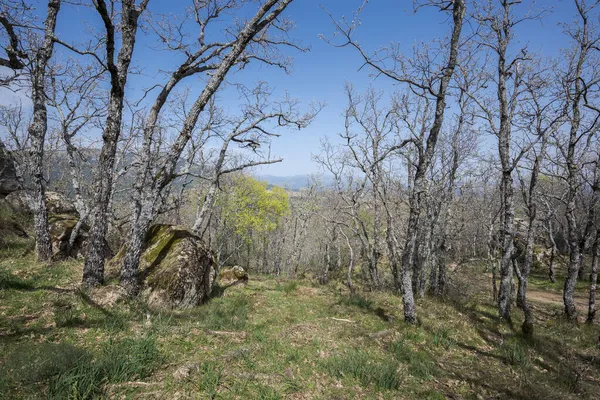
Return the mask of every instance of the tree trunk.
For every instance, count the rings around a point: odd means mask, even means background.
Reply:
[[[590,277],[590,284],[589,297],[588,312],[586,322],[590,324],[594,323],[596,312],[596,294],[597,288],[598,270],[598,266],[600,255],[600,229],[598,229],[596,233],[596,237],[593,245],[592,252],[592,263]]]
[[[577,145],[580,139],[579,132],[581,121],[581,107],[580,103],[585,89],[582,85],[582,78],[584,62],[590,49],[589,44],[588,19],[586,14],[580,12],[583,24],[578,41],[578,58],[571,80],[574,84],[571,105],[571,117],[566,162],[568,188],[566,199],[567,239],[570,252],[566,278],[563,291],[563,298],[567,319],[573,324],[577,322],[577,311],[574,299],[574,294],[579,270],[581,263],[580,245],[578,235],[578,227],[576,215],[576,198],[578,191],[579,164],[576,155]]]
[[[324,268],[321,275],[320,279],[320,283],[323,285],[328,283],[329,279],[329,271],[331,260],[331,258],[329,252],[330,250],[328,242],[325,246],[324,259]]]
[[[136,296],[139,292],[141,283],[138,276],[138,267],[141,256],[144,250],[145,242],[150,226],[152,222],[150,214],[146,212],[145,216],[137,219],[133,224],[127,244],[126,252],[120,276],[120,283],[127,292],[129,296]]]
[[[88,215],[88,211],[82,194],[78,175],[77,174],[77,164],[75,159],[76,149],[71,141],[71,137],[66,126],[63,129],[63,140],[65,141],[71,180],[74,192],[76,209],[79,214],[79,220],[71,232],[67,246],[66,254],[70,254],[76,241],[80,234]]]
[[[549,239],[551,243],[551,253],[549,263],[549,278],[552,283],[556,283],[555,268],[555,259],[557,251],[557,246],[555,241],[553,232],[552,227],[552,223],[550,220],[548,223],[548,231]]]
[[[202,237],[208,225],[209,216],[215,203],[218,186],[218,181],[215,180],[211,185],[206,195],[202,204],[202,207],[198,209],[196,220],[192,228],[192,231],[199,236]]]
[[[36,234],[36,251],[38,261],[46,261],[52,258],[52,246],[49,231],[47,206],[45,196],[45,183],[43,173],[45,138],[47,131],[47,113],[45,92],[46,70],[53,53],[54,43],[53,37],[57,18],[61,3],[60,0],[50,0],[48,4],[44,30],[44,40],[35,57],[31,74],[31,85],[33,109],[32,121],[28,128],[28,132],[31,142],[30,160],[31,165],[30,170],[32,181],[33,194],[31,197],[34,216],[34,226]]]
[[[414,254],[416,246],[416,236],[418,232],[418,223],[426,187],[426,175],[430,165],[441,129],[443,124],[447,89],[455,69],[457,61],[459,44],[465,10],[464,0],[454,0],[453,5],[453,28],[450,43],[449,57],[441,78],[436,98],[436,104],[434,120],[427,139],[426,148],[419,151],[419,161],[415,173],[414,185],[409,203],[410,207],[406,241],[402,257],[402,287],[404,291],[403,300],[405,321],[412,324],[417,322],[415,305],[412,287],[411,271],[414,260]]]
[[[122,116],[122,108],[124,96],[124,90],[111,90],[111,97],[109,105],[109,116],[103,136],[104,142],[99,159],[94,187],[95,193],[93,201],[92,222],[88,242],[88,249],[83,271],[83,283],[90,288],[104,283],[104,271],[105,239],[111,215],[109,208],[113,182],[113,172]]]
[[[444,296],[446,292],[447,282],[446,258],[445,252],[441,252],[438,261],[438,268],[437,281],[438,279],[437,288],[437,292],[433,293],[437,296]]]
[[[346,275],[346,282],[350,292],[354,291],[352,280],[352,273],[354,265],[354,252],[352,246],[348,237],[344,232],[341,228],[340,231],[346,242],[349,252],[349,260],[348,267]]]
[[[581,259],[579,242],[577,232],[577,224],[575,212],[575,193],[576,189],[574,187],[568,191],[572,193],[572,198],[568,201],[567,206],[568,238],[568,243],[570,251],[569,258],[569,263],[567,269],[567,274],[564,285],[563,294],[563,298],[567,319],[572,323],[577,322],[577,312],[574,299],[574,295]]]
[[[511,320],[510,313],[510,302],[513,278],[512,274],[513,270],[512,264],[512,260],[514,249],[514,228],[513,183],[511,170],[503,172],[502,180],[503,204],[503,211],[504,215],[502,229],[502,253],[500,263],[500,283],[498,297],[498,305],[500,317],[509,321]]]
[[[121,47],[115,65],[115,32],[116,28],[104,1],[96,1],[95,6],[103,20],[106,31],[106,44],[107,66],[110,76],[111,85],[106,123],[102,136],[103,144],[99,158],[94,183],[94,192],[93,205],[91,210],[93,217],[88,240],[88,249],[83,270],[83,285],[90,287],[101,285],[104,281],[104,262],[106,237],[111,213],[109,208],[112,196],[114,168],[118,143],[120,135],[126,84],[135,43],[139,16],[143,10],[137,10],[134,0],[122,1],[121,24]],[[127,284],[133,284],[132,280]]]

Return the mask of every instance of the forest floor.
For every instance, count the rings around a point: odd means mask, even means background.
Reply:
[[[34,262],[25,245],[0,252],[0,397],[7,398],[258,399],[563,399],[600,398],[600,350],[597,345],[600,325],[568,326],[562,315],[559,285],[547,285],[542,273],[531,278],[532,303],[536,319],[534,340],[528,341],[520,336],[521,310],[513,309],[514,329],[499,319],[490,296],[489,278],[478,265],[462,266],[453,273],[450,294],[444,299],[423,298],[418,303],[419,325],[410,327],[402,321],[401,298],[386,292],[351,294],[341,285],[318,286],[309,279],[294,281],[264,276],[252,276],[249,283],[228,289],[224,296],[196,309],[181,311],[152,311],[139,301],[121,301],[111,305],[110,291],[89,293],[78,290],[82,262],[70,261],[47,266]],[[586,298],[583,282],[577,295]]]

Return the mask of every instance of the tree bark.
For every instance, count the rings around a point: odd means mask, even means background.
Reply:
[[[590,324],[594,322],[596,314],[596,295],[597,289],[598,269],[598,265],[600,257],[600,228],[596,232],[596,237],[592,249],[592,263],[590,275],[590,284],[589,295],[588,312],[586,322]]]
[[[49,261],[52,256],[52,246],[49,231],[47,206],[45,196],[45,183],[43,171],[45,139],[47,131],[47,113],[45,88],[47,68],[53,52],[54,44],[54,34],[57,18],[61,4],[60,0],[49,0],[47,8],[47,16],[45,21],[43,42],[33,61],[31,75],[31,86],[33,109],[32,121],[28,128],[29,137],[31,141],[30,160],[30,169],[33,193],[31,197],[34,216],[34,226],[36,234],[36,251],[38,261]]]
[[[550,219],[548,222],[548,233],[549,239],[551,243],[551,251],[548,269],[549,278],[552,283],[556,283],[555,266],[555,259],[557,252],[557,246],[555,241],[553,232],[552,227],[552,222]]]
[[[139,16],[144,11],[147,1],[143,1],[139,9],[135,6],[135,0],[123,0],[122,5],[120,30],[121,34],[121,46],[115,64],[115,42],[116,28],[111,18],[110,12],[104,0],[97,0],[94,4],[103,21],[106,32],[106,59],[107,67],[110,77],[111,86],[106,123],[102,136],[103,144],[99,158],[94,181],[94,195],[91,210],[93,216],[88,241],[88,248],[83,271],[83,286],[94,287],[104,283],[104,270],[106,237],[110,215],[110,204],[112,196],[114,169],[117,148],[121,130],[126,83],[129,73],[129,69],[135,45]]]
[[[344,238],[346,242],[349,252],[349,260],[348,267],[346,275],[346,282],[350,292],[354,292],[354,289],[352,281],[352,273],[354,266],[354,251],[352,246],[348,237],[342,229],[340,229],[340,232]]]
[[[426,188],[426,174],[432,159],[443,122],[446,103],[446,95],[448,86],[453,75],[457,62],[460,38],[465,12],[465,4],[463,0],[454,0],[453,5],[453,28],[450,43],[449,57],[442,76],[436,98],[436,105],[434,121],[428,136],[426,149],[420,149],[419,160],[416,169],[413,190],[409,202],[410,206],[406,240],[402,257],[401,279],[403,291],[404,318],[406,322],[413,324],[417,322],[416,312],[412,286],[411,272],[414,259],[419,218]]]

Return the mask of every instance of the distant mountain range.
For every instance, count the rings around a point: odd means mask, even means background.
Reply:
[[[304,174],[302,175],[283,176],[263,175],[256,175],[255,178],[260,181],[265,181],[271,186],[277,186],[293,191],[298,191],[304,188],[309,187],[311,175]],[[324,176],[320,177],[323,184],[326,186],[331,183],[331,178]]]

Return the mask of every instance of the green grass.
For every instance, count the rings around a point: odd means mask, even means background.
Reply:
[[[221,298],[215,298],[199,310],[198,315],[198,319],[207,329],[218,330],[241,330],[245,328],[248,316],[248,312],[250,307],[250,300],[245,296],[238,296],[233,299]]]
[[[341,297],[339,303],[347,306],[351,306],[369,310],[373,308],[373,301],[369,299],[362,294],[358,293],[353,293],[348,295]]]
[[[335,377],[343,378],[348,376],[358,380],[363,386],[371,386],[378,389],[392,390],[396,390],[400,388],[403,380],[399,372],[399,364],[392,359],[384,357],[378,357],[361,350],[352,349],[344,353],[332,357],[324,363],[325,368],[329,374]]]
[[[489,276],[481,274],[481,266],[466,266],[452,276],[454,292],[470,294],[437,299],[425,298],[418,300],[419,326],[409,326],[402,322],[402,298],[386,292],[350,293],[341,285],[318,286],[311,280],[283,280],[277,277],[250,278],[249,284],[236,286],[199,308],[183,310],[154,310],[140,300],[116,302],[113,306],[101,306],[102,295],[78,290],[82,264],[76,260],[47,265],[35,263],[32,253],[23,251],[31,245],[22,242],[19,249],[0,250],[0,398],[118,398],[122,399],[159,398],[240,399],[312,398],[317,399],[412,399],[475,398],[592,399],[600,397],[597,326],[572,328],[560,314],[560,305],[533,303],[536,320],[534,341],[524,341],[518,332],[523,315],[514,308],[514,330],[499,318],[489,292]],[[175,378],[174,372],[187,363],[197,366],[186,378]],[[379,309],[392,318],[382,318]]]
[[[77,399],[93,398],[102,394],[105,385],[147,378],[160,364],[162,359],[153,336],[137,339],[128,338],[117,341],[111,340],[102,344],[96,357],[82,349],[68,343],[45,343],[37,345],[28,344],[15,349],[5,357],[0,373],[4,378],[1,382],[0,393],[19,393],[19,388],[42,384],[47,384],[47,398],[56,399],[72,398]]]
[[[432,341],[435,346],[441,347],[447,350],[453,346],[456,345],[456,341],[453,339],[452,334],[450,330],[446,328],[441,328],[434,331],[433,334]]]
[[[500,348],[500,355],[510,364],[514,366],[523,369],[528,369],[531,365],[531,361],[527,345],[523,341],[520,337],[513,337],[503,342]]]
[[[277,285],[276,290],[279,290],[285,292],[283,293],[289,294],[295,291],[298,287],[298,282],[294,280],[286,281],[283,285],[279,284]]]
[[[406,339],[402,338],[390,344],[389,350],[398,361],[400,361],[406,365],[410,374],[419,379],[431,379],[436,373],[436,368],[435,364],[428,353],[423,350],[417,350],[413,349]]]
[[[222,383],[223,379],[223,371],[224,367],[214,362],[207,362],[203,363],[200,369],[200,374],[198,382],[199,388],[204,394],[208,398],[212,399],[216,397],[219,388]]]

